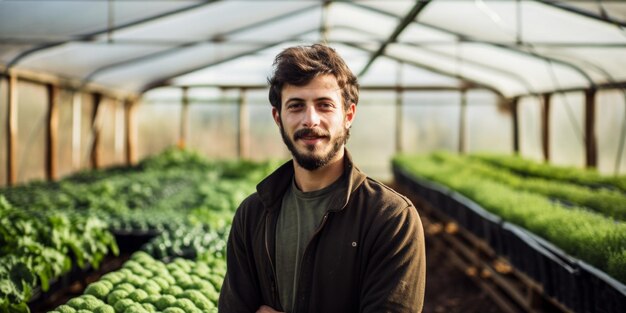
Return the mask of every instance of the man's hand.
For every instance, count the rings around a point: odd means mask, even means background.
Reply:
[[[258,313],[284,313],[282,312],[277,311],[270,307],[265,305],[263,305],[255,312]]]

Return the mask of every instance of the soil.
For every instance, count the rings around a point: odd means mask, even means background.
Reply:
[[[424,308],[423,313],[450,313],[461,312],[468,313],[472,312],[489,313],[496,313],[503,312],[489,296],[481,289],[462,271],[453,265],[447,258],[443,250],[446,247],[432,247],[433,243],[427,240],[426,250],[427,258],[427,273]]]

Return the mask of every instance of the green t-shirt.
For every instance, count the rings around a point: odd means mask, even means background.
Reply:
[[[330,185],[320,190],[309,192],[303,192],[298,189],[294,179],[283,197],[281,208],[277,223],[276,234],[276,269],[278,289],[281,303],[286,313],[292,311],[301,260],[307,245],[320,224],[323,217],[335,192],[339,192],[341,178]]]

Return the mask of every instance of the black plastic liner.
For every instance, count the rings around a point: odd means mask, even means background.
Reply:
[[[130,254],[137,251],[145,244],[155,237],[159,235],[162,231],[155,230],[141,231],[124,231],[114,230],[113,233],[119,249],[120,254]]]
[[[584,262],[569,255],[555,245],[519,226],[503,221],[500,217],[489,212],[468,198],[442,185],[412,175],[394,164],[393,169],[396,182],[405,187],[428,202],[434,208],[440,210],[474,235],[488,243],[496,253],[508,259],[513,266],[543,286],[544,294],[556,300],[575,312],[586,313],[626,313],[626,286],[600,270]]]

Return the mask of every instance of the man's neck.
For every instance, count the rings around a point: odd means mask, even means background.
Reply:
[[[338,179],[343,174],[344,168],[344,160],[345,154],[343,149],[337,153],[336,157],[324,166],[312,171],[302,168],[294,159],[295,180],[297,187],[304,192],[309,192],[322,189],[330,185]]]

